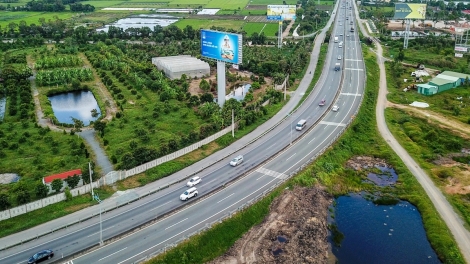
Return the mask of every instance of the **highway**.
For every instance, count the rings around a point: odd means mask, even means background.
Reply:
[[[97,218],[92,219],[19,246],[0,252],[0,263],[24,263],[27,258],[38,251],[47,248],[53,249],[56,255],[51,261],[62,262],[69,260],[73,263],[131,263],[138,262],[170,245],[182,240],[213,222],[229,216],[238,209],[283,181],[308,161],[319,154],[335,140],[354,116],[361,103],[364,90],[365,72],[359,40],[356,32],[351,33],[349,23],[353,18],[348,8],[340,8],[346,1],[337,4],[332,40],[336,36],[344,43],[342,48],[331,40],[322,75],[314,91],[298,110],[279,126],[243,150],[205,170],[197,176],[202,177],[202,182],[196,186],[199,192],[198,197],[185,202],[179,200],[179,195],[187,189],[184,184],[174,185],[138,201],[102,215],[103,240],[109,240],[102,247],[96,247],[100,240],[99,223]],[[244,162],[236,167],[232,167],[228,164],[231,158],[239,154],[244,155]],[[295,125],[301,119],[307,119],[307,127],[300,131],[295,131]],[[110,239],[138,226],[143,227],[139,230],[109,241]],[[341,63],[342,71],[334,71],[334,65],[337,61]],[[339,105],[339,112],[330,111],[333,104]],[[328,104],[322,107],[317,104],[324,98]],[[155,219],[153,223],[141,226]],[[347,14],[351,19],[345,20]]]

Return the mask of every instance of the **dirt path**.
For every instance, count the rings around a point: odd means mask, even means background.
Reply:
[[[289,24],[284,31],[282,37],[284,38],[288,36],[289,36],[290,30],[293,25],[296,22],[293,20],[291,20]]]
[[[108,90],[103,83],[102,83],[100,78],[95,70],[91,65],[87,58],[83,53],[79,53],[80,54],[78,56],[82,59],[84,63],[86,68],[88,68],[92,69],[94,78],[96,80],[95,84],[97,88],[99,95],[105,102],[106,107],[105,112],[105,116],[103,119],[108,121],[112,120],[112,119],[114,115],[118,110],[114,100]]]
[[[406,112],[417,116],[426,118],[430,121],[437,123],[439,127],[447,129],[452,131],[457,134],[461,137],[470,140],[470,124],[465,124],[461,122],[448,117],[446,117],[438,113],[425,109],[412,107],[412,106],[396,104],[391,102],[387,102],[387,107],[391,107],[405,110]]]
[[[435,186],[433,182],[423,169],[422,170],[419,166],[402,146],[398,142],[391,133],[387,126],[385,119],[384,111],[387,105],[387,82],[384,61],[382,56],[383,52],[381,45],[376,42],[377,54],[377,61],[380,71],[379,92],[376,109],[377,126],[381,135],[390,147],[394,150],[418,181],[428,196],[441,217],[444,221],[451,232],[456,242],[460,249],[462,255],[468,264],[470,261],[470,233],[463,225],[463,221],[453,209],[453,208],[439,189]],[[359,26],[364,36],[369,37],[369,35],[360,22]],[[357,6],[355,9],[355,16],[359,21],[359,16]],[[353,0],[355,6],[356,4]]]

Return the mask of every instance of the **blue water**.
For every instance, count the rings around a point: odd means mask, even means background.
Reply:
[[[6,97],[2,97],[1,99],[0,97],[0,121],[2,121],[3,120],[6,109]]]
[[[101,115],[100,110],[92,92],[88,91],[77,91],[75,92],[71,92],[55,95],[49,97],[55,117],[57,118],[59,122],[69,124],[73,124],[73,121],[71,117],[81,120],[84,124],[86,126],[90,124],[90,122],[95,120]],[[91,115],[91,110],[97,109],[99,114],[97,118],[93,118]]]
[[[377,206],[358,195],[342,196],[336,199],[335,214],[335,221],[339,231],[343,233],[344,237],[339,248],[334,246],[333,251],[340,264],[397,264],[402,263],[406,264],[435,263],[441,263],[438,258],[427,239],[420,214],[414,206],[407,202],[401,202],[394,206]]]

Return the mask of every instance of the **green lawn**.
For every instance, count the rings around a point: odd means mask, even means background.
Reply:
[[[265,9],[255,9],[257,10],[249,9],[245,9],[240,12],[241,15],[267,15],[267,10]],[[219,14],[218,12],[217,14]]]
[[[92,5],[97,9],[108,7],[116,7],[120,4],[124,2],[125,1],[102,1],[96,0],[94,1],[88,1],[85,3]]]
[[[205,29],[209,29],[210,27],[215,25],[219,27],[223,27],[228,29],[230,28],[231,29],[240,30],[245,22],[241,20],[237,21],[231,20],[218,20],[196,19],[182,19],[175,23],[175,25],[182,29],[186,27],[187,25],[191,25],[194,29],[198,29],[202,28]]]

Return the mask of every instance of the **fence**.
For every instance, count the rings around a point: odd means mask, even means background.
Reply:
[[[96,182],[93,182],[93,188],[97,188],[101,186],[113,184],[118,181],[145,171],[168,161],[175,159],[193,151],[211,142],[232,131],[232,127],[230,126],[202,140],[187,147],[165,156],[141,165],[130,170],[124,171],[112,171],[107,174]],[[41,208],[54,203],[60,202],[65,200],[65,193],[58,193],[60,194],[53,195],[46,198],[0,212],[0,221],[4,220]],[[77,196],[84,193],[91,192],[89,183],[80,187],[71,190],[72,196]],[[235,129],[238,128],[238,123],[235,123]]]

